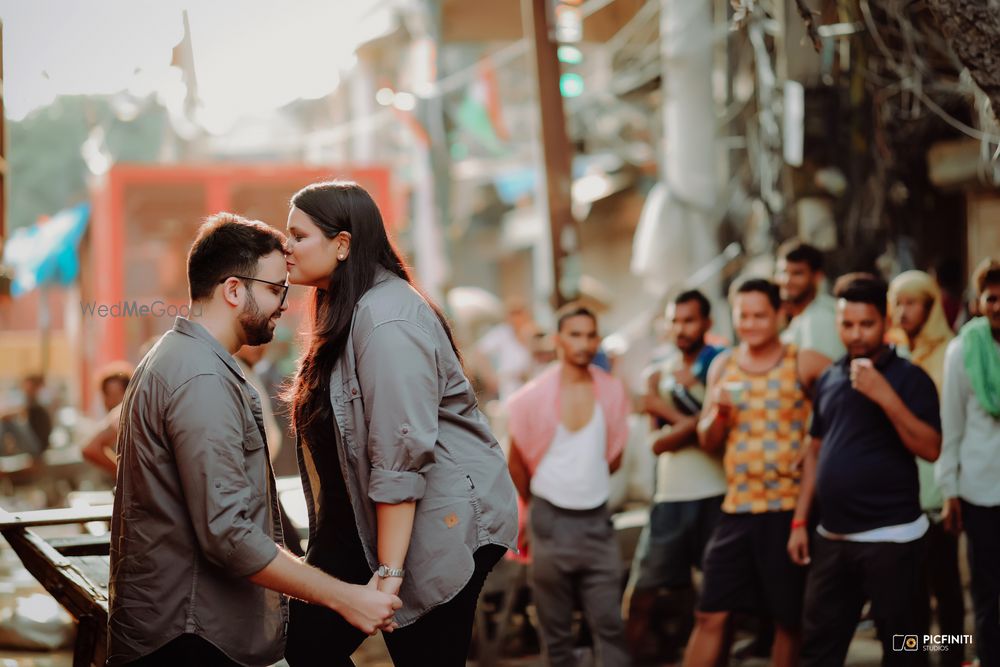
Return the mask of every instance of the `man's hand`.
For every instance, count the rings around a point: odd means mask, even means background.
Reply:
[[[646,389],[648,394],[658,394],[661,375],[660,370],[655,372],[651,373],[647,379]]]
[[[659,402],[659,392],[660,372],[653,372],[647,379],[646,391],[641,400],[641,408],[644,413],[654,415],[656,414],[656,409]]]
[[[852,360],[850,370],[850,376],[852,387],[880,406],[884,404],[894,396],[894,392],[891,386],[885,378],[873,365],[869,359],[862,358]]]
[[[675,382],[689,389],[698,382],[697,378],[691,373],[690,369],[686,367],[682,367],[673,373],[673,375]]]
[[[394,611],[402,606],[402,602],[396,595],[382,592],[378,590],[378,577],[374,576],[366,586],[350,585],[345,595],[343,607],[333,609],[338,613],[350,624],[370,636],[375,634],[378,629],[392,631],[395,627],[393,619]]]
[[[801,566],[808,565],[811,561],[809,553],[808,534],[806,526],[801,526],[792,529],[787,545],[787,551],[792,561],[796,564]]]
[[[946,532],[956,536],[960,535],[963,530],[963,524],[961,508],[961,502],[959,498],[955,497],[946,499],[942,511],[943,526]]]
[[[712,418],[716,421],[720,421],[727,426],[731,424],[735,416],[735,407],[732,401],[730,392],[723,387],[719,386],[714,389],[713,398]]]
[[[518,551],[522,553],[527,549],[528,549],[530,541],[529,536],[528,522],[525,522],[525,526],[523,530],[519,530],[518,534],[517,543]]]

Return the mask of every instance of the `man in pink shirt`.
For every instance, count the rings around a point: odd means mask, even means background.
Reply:
[[[530,507],[529,530],[532,559],[530,576],[547,664],[557,667],[576,666],[572,620],[575,597],[578,593],[593,636],[598,665],[613,667],[630,664],[620,611],[623,567],[608,505],[610,474],[618,468],[627,437],[628,399],[623,383],[591,364],[600,344],[595,314],[580,304],[569,304],[558,312],[556,340],[560,361],[513,395],[509,401],[510,471],[521,498]]]

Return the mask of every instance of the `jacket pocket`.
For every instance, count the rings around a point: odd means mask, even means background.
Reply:
[[[247,477],[251,484],[251,498],[256,500],[267,496],[268,472],[267,452],[262,434],[255,420],[251,418],[250,422],[245,424],[243,442],[243,462]]]
[[[245,453],[256,452],[264,447],[264,441],[259,428],[255,422],[246,426],[244,430],[243,447]]]

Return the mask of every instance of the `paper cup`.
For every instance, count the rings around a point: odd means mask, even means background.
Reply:
[[[728,382],[723,385],[724,390],[728,395],[730,401],[734,406],[739,405],[742,400],[745,389],[744,382]]]

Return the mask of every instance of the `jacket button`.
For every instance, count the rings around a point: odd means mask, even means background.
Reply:
[[[407,434],[409,433],[409,428],[405,426],[401,429],[402,434],[406,435]]]
[[[353,396],[354,395],[357,395],[358,392],[356,388],[352,388],[351,392]]]

